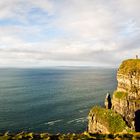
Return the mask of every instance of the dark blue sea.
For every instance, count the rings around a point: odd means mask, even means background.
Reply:
[[[69,67],[58,67],[54,68],[27,69],[0,69],[0,132],[4,132],[7,131],[17,133],[17,132],[26,131],[57,133],[63,133],[74,132],[79,133],[85,131],[87,128],[87,117],[90,109],[95,105],[104,105],[104,99],[107,92],[111,93],[115,90],[117,82],[116,81],[116,69],[102,68],[76,67],[77,68]]]

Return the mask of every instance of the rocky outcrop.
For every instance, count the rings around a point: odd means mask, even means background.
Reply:
[[[110,109],[120,115],[130,129],[123,128],[125,129],[120,131],[128,131],[126,130],[136,131],[140,132],[140,59],[130,59],[122,62],[121,66],[119,68],[117,74],[117,78],[118,84],[117,89],[113,94],[112,100],[109,100],[109,95],[107,94],[105,101],[106,112],[111,111],[108,109]],[[107,133],[111,131],[109,131],[109,127],[113,127],[111,126],[113,125],[108,122],[108,124],[104,123],[106,122],[99,121],[100,116],[96,116],[95,113],[91,113],[94,109],[90,110],[89,119],[88,129],[90,133],[96,132]],[[109,117],[110,116],[103,115],[102,120],[106,120],[104,119]],[[113,117],[113,124],[116,123],[118,124],[115,120]],[[106,127],[106,126],[110,126],[107,128]],[[117,129],[116,133],[118,131]]]
[[[128,129],[126,124],[124,120],[122,119],[121,115],[120,115],[116,113],[112,110],[99,107],[95,106],[97,107],[93,107],[90,112],[88,118],[89,121],[88,126],[88,132],[91,133],[104,133],[104,134],[120,132],[124,131]]]
[[[88,119],[89,120],[88,127],[88,132],[90,133],[95,132],[102,133],[100,132],[105,133],[109,133],[109,131],[107,127],[108,126],[103,125],[103,123],[101,119],[101,118],[100,119],[98,114],[99,112],[98,113],[99,108],[96,107],[92,109],[89,114]],[[103,116],[99,116],[101,117]]]
[[[111,101],[111,97],[109,93],[107,93],[105,100],[105,105],[106,109],[111,109],[112,104]]]

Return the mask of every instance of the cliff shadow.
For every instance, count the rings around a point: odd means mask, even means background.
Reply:
[[[140,132],[140,110],[137,110],[135,113],[135,130],[136,132]]]

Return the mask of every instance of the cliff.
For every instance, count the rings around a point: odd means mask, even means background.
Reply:
[[[117,90],[114,92],[112,100],[112,109],[122,115],[122,116],[127,123],[129,127],[133,130],[140,131],[140,119],[139,121],[140,115],[140,59],[128,59],[130,60],[123,61],[119,69],[118,68],[117,79],[118,83]]]
[[[88,130],[89,133],[95,132],[108,134],[111,133],[121,132],[128,129],[126,124],[124,120],[122,119],[121,114],[120,116],[117,112],[116,114],[115,111],[99,107],[95,106],[97,107],[93,107],[90,112],[88,118],[89,121]]]
[[[114,112],[121,116],[122,120],[124,120],[124,121],[127,126],[122,129],[111,131],[110,127],[112,127],[113,126],[112,124],[117,124],[118,125],[121,123],[119,122],[117,123],[115,118],[111,118],[114,119],[111,121],[113,121],[111,125],[110,120],[109,122],[107,118],[110,116],[106,115],[108,116],[105,115],[101,117],[100,114],[98,117],[96,114],[94,110],[96,110],[94,108],[90,111],[88,119],[89,121],[88,127],[88,131],[91,133],[95,132],[108,133],[121,132],[125,131],[125,132],[129,131],[133,131],[140,132],[140,59],[131,59],[123,61],[118,70],[117,74],[117,78],[118,84],[117,89],[113,94],[112,100],[109,101],[107,98],[108,98],[108,94],[105,100],[106,109],[103,109],[107,112],[113,111]],[[108,105],[111,101],[111,106],[109,109]],[[104,120],[103,122],[99,121],[100,119]],[[91,116],[91,112],[94,112],[92,114]],[[115,128],[116,126],[114,125],[114,126]]]

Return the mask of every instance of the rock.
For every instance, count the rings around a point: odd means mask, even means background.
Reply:
[[[111,109],[112,105],[111,101],[111,97],[109,93],[107,93],[105,100],[105,105],[106,109]]]
[[[107,109],[100,107],[96,107],[98,106],[94,107],[90,110],[90,112],[88,118],[89,121],[88,126],[88,132],[91,133],[102,133],[106,134],[111,133],[121,132],[127,129],[127,126],[125,122],[121,116],[122,115],[120,115],[116,113],[112,110]]]
[[[128,59],[130,60],[123,61],[123,62],[118,70],[117,77],[118,84],[117,89],[114,93],[113,95],[112,104],[112,109],[122,115],[122,116],[127,123],[130,128],[131,126],[131,129],[136,131],[140,131],[140,124],[138,127],[138,123],[136,123],[137,118],[139,118],[140,117],[139,113],[135,113],[138,112],[140,109],[140,59]]]
[[[140,132],[140,59],[136,58],[138,59],[131,59],[123,61],[118,70],[117,74],[117,78],[118,84],[117,89],[113,94],[112,101],[109,94],[106,95],[105,101],[105,105],[106,109],[104,108],[98,108],[96,107],[92,109],[91,110],[88,117],[88,129],[89,133],[97,133],[95,132],[101,133],[105,133],[124,132],[133,131]],[[118,120],[114,117],[118,115],[121,117],[118,122]],[[112,111],[113,117],[111,117],[110,112]],[[123,127],[122,127],[118,125],[123,124]],[[120,129],[116,129],[117,127],[122,128]],[[126,123],[127,127],[124,124]],[[113,113],[114,111],[116,114]]]

